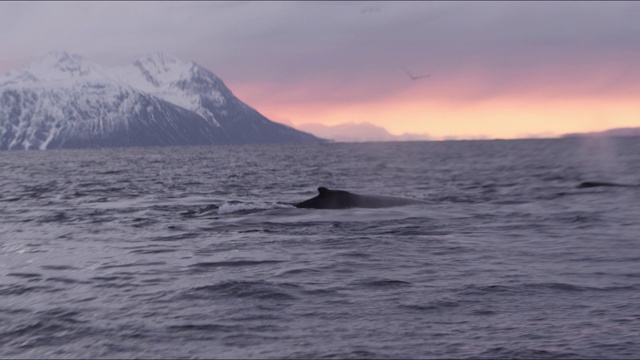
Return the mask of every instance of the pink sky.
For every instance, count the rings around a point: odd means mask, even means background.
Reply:
[[[474,138],[478,136],[508,138],[558,135],[569,132],[597,131],[617,127],[632,127],[640,125],[640,52],[628,52],[604,54],[599,58],[580,59],[579,54],[562,59],[541,60],[527,68],[519,67],[511,70],[505,60],[503,69],[484,66],[470,66],[456,70],[432,71],[429,78],[412,81],[398,69],[390,69],[389,74],[365,77],[359,82],[340,81],[330,77],[310,80],[294,88],[276,83],[239,83],[233,87],[235,93],[272,119],[295,125],[314,123],[329,125],[357,122],[368,122],[385,128],[394,134],[409,133],[424,133],[440,138],[451,136]]]

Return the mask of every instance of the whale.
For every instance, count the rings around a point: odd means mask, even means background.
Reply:
[[[578,188],[583,188],[604,187],[638,187],[635,185],[623,184],[611,183],[607,182],[589,181],[585,181],[576,186]]]
[[[317,196],[293,205],[298,208],[315,209],[336,209],[359,208],[384,208],[408,205],[417,204],[424,204],[424,202],[410,199],[387,196],[363,195],[357,194],[342,190],[331,190],[325,187],[319,187]]]

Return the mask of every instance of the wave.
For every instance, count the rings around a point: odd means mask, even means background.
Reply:
[[[28,286],[16,284],[12,284],[10,285],[6,285],[0,286],[0,296],[19,296],[36,292],[39,293],[44,293],[57,291],[61,291],[61,289],[55,289],[49,286]]]
[[[478,285],[471,285],[467,286],[460,291],[461,294],[466,295],[487,295],[499,293],[505,294],[508,293],[518,294],[527,293],[532,293],[542,291],[575,292],[600,291],[608,292],[613,291],[626,291],[637,290],[638,287],[633,285],[625,286],[596,287],[592,286],[577,285],[565,283],[550,282],[552,283],[530,283],[514,285],[486,285],[482,286]]]
[[[533,359],[539,358],[550,359],[588,359],[584,355],[571,352],[555,351],[536,349],[531,349],[527,348],[521,349],[516,349],[501,347],[495,347],[482,352],[477,358],[488,358],[492,359],[499,358],[510,358]]]
[[[275,202],[229,202],[222,205],[218,208],[218,214],[223,215],[221,214],[237,213],[239,212],[244,213],[262,211],[266,210],[294,208],[293,205]]]
[[[371,278],[367,279],[352,283],[352,285],[356,285],[371,288],[392,288],[413,286],[412,283],[400,280],[389,279],[383,278]]]
[[[301,286],[289,283],[276,283],[264,281],[224,281],[216,284],[192,288],[182,292],[180,297],[186,299],[199,299],[203,298],[208,299],[214,297],[247,298],[251,298],[265,300],[276,300],[280,301],[289,300],[296,300],[298,297],[292,293],[299,290]]]
[[[264,260],[260,261],[252,260],[231,260],[227,261],[201,262],[190,265],[188,267],[198,272],[205,272],[211,269],[216,269],[222,267],[241,267],[263,265],[276,264],[286,262],[281,260]]]

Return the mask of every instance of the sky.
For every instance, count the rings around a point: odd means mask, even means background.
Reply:
[[[1,1],[0,6],[0,74],[16,69],[52,51],[66,51],[80,54],[88,60],[107,66],[123,65],[152,52],[161,51],[204,66],[220,77],[236,96],[272,120],[294,126],[304,126],[367,123],[395,135],[420,134],[435,139],[551,137],[566,133],[599,131],[613,128],[640,127],[640,2],[580,1],[557,2],[457,1],[447,2],[315,1],[130,2],[22,2]],[[430,75],[413,81],[404,69],[415,75]]]

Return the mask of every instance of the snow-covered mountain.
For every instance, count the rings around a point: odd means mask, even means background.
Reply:
[[[19,71],[11,72],[0,78],[0,150],[130,146],[295,142],[315,142],[322,141],[312,135],[269,120],[234,96],[221,80],[210,71],[193,62],[187,63],[163,53],[154,53],[135,61],[130,65],[117,68],[105,68],[87,61],[78,55],[61,52],[54,52],[29,64]]]

